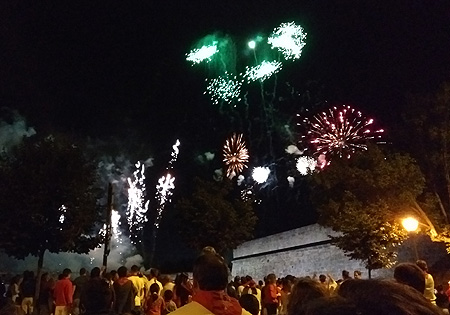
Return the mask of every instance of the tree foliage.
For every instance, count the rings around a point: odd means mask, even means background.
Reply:
[[[219,252],[223,253],[225,250],[232,249],[251,238],[257,219],[253,210],[251,201],[245,201],[241,200],[240,196],[233,196],[232,185],[230,181],[215,182],[194,178],[194,191],[190,198],[183,198],[177,203],[177,207],[180,213],[179,230],[183,237],[187,239],[189,245],[194,248],[199,250],[206,246],[212,246]]]
[[[320,213],[320,220],[323,225],[331,227],[335,231],[341,232],[340,236],[333,237],[332,242],[344,251],[350,258],[365,261],[368,270],[391,266],[395,262],[396,254],[396,247],[403,242],[407,235],[400,225],[400,219],[411,212],[422,211],[418,206],[416,200],[423,190],[425,181],[420,169],[412,158],[406,155],[398,154],[385,154],[376,146],[369,148],[368,152],[362,152],[355,155],[349,160],[341,159],[334,160],[327,168],[313,176],[314,198]]]
[[[425,175],[427,182],[427,189],[433,196],[436,200],[436,205],[442,214],[442,218],[435,223],[439,224],[439,221],[449,224],[450,208],[450,82],[442,84],[442,85],[435,95],[409,95],[408,100],[407,107],[403,112],[403,116],[405,124],[399,142],[405,144],[405,148],[418,162]]]
[[[95,165],[86,159],[81,149],[65,138],[51,136],[41,139],[32,138],[26,139],[7,156],[2,157],[0,171],[2,177],[0,192],[0,247],[9,255],[22,259],[28,255],[39,256],[41,267],[44,254],[47,250],[54,253],[70,251],[80,253],[86,253],[97,246],[99,242],[98,231],[101,212],[97,204],[98,192],[95,185],[97,180],[96,176]]]

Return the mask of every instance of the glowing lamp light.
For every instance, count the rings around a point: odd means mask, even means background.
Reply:
[[[252,173],[252,177],[257,183],[261,184],[267,181],[268,178],[270,173],[270,169],[267,167],[257,167],[255,168],[254,168]]]
[[[250,41],[249,40],[248,45],[250,49],[255,49],[256,45],[256,43],[253,39],[252,41]]]
[[[409,217],[404,219],[403,218],[402,224],[406,231],[407,230],[409,232],[413,232],[417,230],[419,222],[415,219],[411,217]]]

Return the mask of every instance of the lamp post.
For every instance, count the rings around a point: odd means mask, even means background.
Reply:
[[[417,260],[419,259],[418,254],[417,248],[416,239],[413,234],[417,230],[419,223],[415,218],[409,217],[402,220],[402,224],[405,229],[410,235],[413,241],[413,243],[416,261]]]

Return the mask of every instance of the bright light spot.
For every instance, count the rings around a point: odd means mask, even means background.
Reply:
[[[67,211],[67,207],[63,206],[65,205],[60,205],[62,206],[58,209],[60,212],[61,213],[59,219],[59,223],[63,224],[65,220],[65,214]]]
[[[270,169],[267,167],[257,167],[255,168],[254,168],[252,173],[252,177],[257,183],[261,184],[267,181],[268,178],[270,173]]]
[[[415,219],[411,217],[409,217],[404,219],[403,218],[402,224],[406,231],[407,230],[409,232],[413,232],[417,230],[419,222]]]
[[[252,41],[250,41],[249,40],[248,45],[250,49],[255,49],[256,45],[256,43],[253,39]]]
[[[246,67],[246,71],[244,75],[247,79],[248,82],[259,80],[262,81],[266,80],[274,74],[279,72],[280,71],[282,67],[282,63],[281,62],[273,61],[269,62],[267,61],[263,61],[260,65],[252,67]]]
[[[303,175],[307,175],[311,173],[316,168],[317,164],[316,160],[313,158],[306,156],[302,156],[297,159],[296,167],[300,174]]]
[[[272,45],[272,48],[277,48],[283,55],[286,60],[293,59],[297,59],[301,57],[302,50],[305,45],[306,34],[301,26],[297,25],[293,22],[287,23],[282,23],[279,27],[275,28],[272,34],[268,39],[268,43]]]
[[[191,61],[195,64],[197,64],[203,61],[209,62],[212,58],[212,56],[218,52],[217,46],[217,42],[213,42],[213,45],[207,46],[203,46],[200,48],[191,50],[191,52],[187,54],[187,58],[186,59],[187,61]]]
[[[291,176],[289,176],[288,175],[287,180],[289,184],[289,187],[292,188],[293,188],[295,182],[295,178]]]

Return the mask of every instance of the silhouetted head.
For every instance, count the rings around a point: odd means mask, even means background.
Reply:
[[[205,254],[198,257],[195,262],[193,268],[193,277],[195,282],[201,290],[210,291],[223,290],[227,287],[228,281],[228,277],[229,273],[228,268],[224,261],[219,255],[215,254]]]
[[[397,282],[407,285],[415,289],[419,292],[423,294],[425,289],[425,275],[422,269],[419,268],[416,264],[410,263],[400,263],[394,270],[394,277]]]

